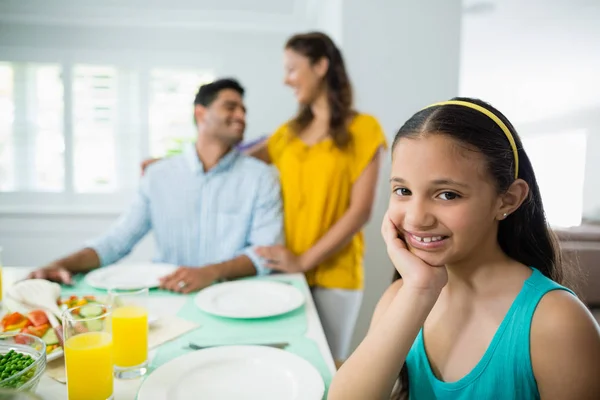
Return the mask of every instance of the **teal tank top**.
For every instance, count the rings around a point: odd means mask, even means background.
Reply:
[[[490,400],[494,399],[511,400],[526,400],[541,399],[533,372],[530,354],[530,328],[535,309],[543,296],[553,290],[565,290],[573,292],[549,279],[533,267],[533,273],[524,283],[523,287],[517,296],[500,325],[484,355],[472,371],[458,381],[447,383],[435,378],[425,351],[422,328],[413,344],[406,360],[409,378],[409,400]]]

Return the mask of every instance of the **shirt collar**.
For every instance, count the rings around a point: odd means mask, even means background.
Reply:
[[[199,158],[196,149],[194,142],[186,147],[183,153],[187,163],[192,172],[196,175],[201,174],[205,174],[203,166]],[[214,167],[206,174],[217,173],[223,171],[227,169],[235,162],[239,155],[239,153],[236,149],[232,149],[221,158],[215,167]]]

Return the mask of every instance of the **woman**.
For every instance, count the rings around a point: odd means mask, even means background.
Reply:
[[[299,104],[298,114],[279,128],[265,141],[250,149],[250,154],[276,166],[279,170],[282,187],[286,240],[287,246],[271,246],[257,249],[257,253],[267,260],[270,268],[285,272],[302,272],[306,274],[334,358],[338,367],[346,357],[362,299],[364,238],[361,231],[371,215],[378,177],[381,150],[387,147],[385,136],[377,120],[372,116],[354,111],[352,89],[340,50],[327,35],[317,32],[294,35],[288,40],[284,51],[285,84],[292,88]]]

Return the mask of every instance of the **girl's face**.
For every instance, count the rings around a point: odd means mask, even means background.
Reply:
[[[324,59],[312,65],[309,58],[293,50],[286,49],[284,53],[285,84],[292,88],[296,98],[299,103],[304,105],[308,105],[312,103],[322,89],[323,78],[327,70],[327,63]]]
[[[475,253],[493,248],[497,242],[497,221],[502,202],[486,169],[485,161],[482,154],[466,147],[443,134],[430,134],[414,138],[402,138],[396,145],[393,154],[388,215],[399,231],[399,235],[406,241],[409,250],[429,264],[438,266],[457,263],[472,258]]]

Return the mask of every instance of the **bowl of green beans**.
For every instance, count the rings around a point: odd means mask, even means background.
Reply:
[[[0,334],[0,388],[8,388],[20,391],[34,392],[37,388],[39,381],[46,368],[46,346],[43,340],[33,335],[22,333],[14,333],[12,334]]]

